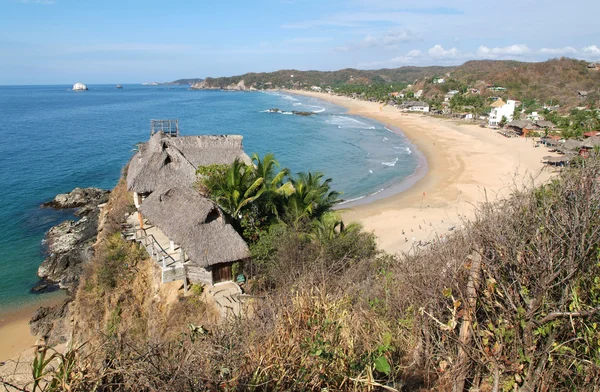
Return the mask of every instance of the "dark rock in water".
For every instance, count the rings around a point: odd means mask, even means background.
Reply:
[[[299,111],[293,111],[291,112],[295,115],[304,116],[309,116],[317,114],[313,112]]]
[[[88,207],[107,202],[110,191],[97,188],[75,188],[72,192],[58,195],[51,201],[43,204],[42,207],[48,207],[58,209],[66,209]],[[82,215],[80,212],[78,215]]]
[[[31,334],[42,337],[49,346],[67,342],[68,322],[69,304],[72,299],[68,297],[62,304],[52,307],[41,307],[35,312],[29,323]]]
[[[35,290],[45,290],[51,283],[57,283],[60,288],[66,289],[72,292],[76,289],[83,266],[94,255],[92,246],[96,240],[100,209],[98,205],[104,203],[108,200],[109,191],[96,188],[77,188],[70,193],[57,195],[53,201],[45,204],[43,206],[61,209],[72,208],[79,208],[75,214],[82,217],[77,221],[65,221],[51,228],[47,233],[44,240],[47,247],[47,256],[38,269],[38,275],[44,283],[36,285]]]
[[[93,250],[92,245],[96,241],[98,218],[98,212],[96,213],[90,213],[76,222],[72,221],[65,221],[58,225],[51,228],[46,235],[46,240],[48,256],[42,263],[38,269],[38,276],[43,279],[58,283],[60,287],[70,290],[75,289],[78,283],[80,275],[82,271],[82,264],[91,259],[93,255]]]
[[[30,289],[30,292],[34,294],[39,294],[52,292],[56,291],[60,289],[60,286],[56,283],[51,282],[45,279],[41,279],[37,284]]]

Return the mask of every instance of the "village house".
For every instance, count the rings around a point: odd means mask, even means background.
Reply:
[[[133,193],[133,201],[137,211],[127,220],[133,231],[133,238],[145,246],[149,253],[158,263],[161,269],[163,283],[176,280],[194,283],[212,284],[233,279],[232,263],[242,262],[250,257],[248,246],[230,223],[225,213],[211,200],[201,195],[193,186],[197,179],[196,171],[200,167],[216,164],[230,164],[237,159],[251,165],[251,159],[243,152],[241,135],[180,136],[178,128],[158,128],[157,124],[172,120],[161,120],[153,123],[150,140],[141,145],[130,161],[126,175],[127,189]]]
[[[430,109],[429,105],[427,103],[419,101],[407,101],[402,103],[399,107],[401,109],[405,111],[415,112],[419,112],[428,113]]]
[[[529,136],[533,132],[537,132],[543,130],[555,130],[556,126],[550,121],[543,120],[535,121],[527,120],[515,120],[511,121],[506,124],[506,128],[510,129],[520,136]]]
[[[318,86],[311,86],[311,90],[318,92],[321,92],[322,90],[322,88]]]
[[[526,115],[526,117],[527,119],[535,122],[536,121],[540,120],[541,117],[540,116],[538,112],[534,111],[530,114]],[[517,105],[518,106],[519,106],[518,102]]]
[[[445,83],[445,79],[441,77],[437,77],[433,79],[433,84],[443,84]]]
[[[512,121],[514,112],[516,105],[516,101],[512,100],[505,102],[501,99],[498,99],[491,104],[492,109],[489,116],[488,125],[491,127],[495,127],[499,126],[501,122],[504,116],[508,122]]]

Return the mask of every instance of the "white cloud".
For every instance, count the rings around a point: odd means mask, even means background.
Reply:
[[[570,46],[565,46],[567,47],[559,48],[544,48],[540,49],[540,53],[554,55],[576,54],[578,53],[577,49],[574,48]]]
[[[422,40],[422,37],[418,34],[410,30],[403,30],[401,31],[389,31],[384,34],[379,36],[375,36],[370,34],[366,36],[359,46],[368,47],[380,47],[388,49],[396,49],[400,44],[404,43],[420,41]]]
[[[490,48],[486,46],[480,46],[477,51],[477,54],[481,56],[497,57],[498,56],[518,56],[527,54],[531,52],[531,49],[527,46],[523,44],[517,44],[504,47],[500,47]]]
[[[407,53],[407,56],[412,57],[418,57],[422,56],[422,52],[419,50],[415,49],[410,51]]]
[[[298,38],[294,38],[288,39],[284,41],[285,43],[298,44],[311,44],[328,42],[334,40],[330,37],[296,37]]]
[[[442,45],[437,44],[428,50],[429,55],[432,57],[436,58],[440,58],[444,57],[447,58],[455,58],[459,56],[460,54],[458,50],[454,47],[448,50],[444,49]]]
[[[587,54],[598,55],[600,55],[600,48],[596,45],[589,45],[591,46],[584,47],[581,51]]]

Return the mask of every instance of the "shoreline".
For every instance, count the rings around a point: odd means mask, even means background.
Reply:
[[[63,289],[49,294],[41,294],[39,300],[19,305],[0,311],[0,352],[0,362],[6,362],[28,353],[39,338],[30,333],[29,322],[33,315],[40,307],[59,305],[67,296]],[[5,337],[11,337],[7,340]]]
[[[521,138],[506,138],[489,129],[480,127],[476,124],[469,124],[417,114],[398,111],[395,107],[324,93],[290,90],[282,90],[287,93],[316,98],[346,108],[347,114],[366,117],[396,129],[414,145],[426,159],[428,170],[408,187],[402,186],[407,179],[385,188],[391,191],[379,193],[361,203],[348,206],[349,211],[342,212],[344,219],[361,223],[367,231],[375,232],[379,248],[393,254],[413,251],[419,242],[427,242],[442,239],[474,216],[475,206],[481,202],[506,197],[512,189],[540,184],[548,180],[552,174],[541,162],[542,156],[550,155],[545,148],[534,148],[532,140]]]
[[[376,202],[393,196],[399,194],[408,190],[426,176],[429,170],[429,166],[426,156],[420,150],[398,127],[388,124],[383,124],[385,129],[403,138],[406,145],[414,152],[417,159],[417,165],[415,171],[398,182],[390,184],[383,188],[375,192],[342,202],[338,204],[344,208],[351,208]]]

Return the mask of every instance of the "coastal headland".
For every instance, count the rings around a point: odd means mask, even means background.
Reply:
[[[427,163],[417,170],[427,171],[413,186],[407,186],[401,193],[395,193],[402,185],[348,205],[343,213],[346,220],[361,222],[366,229],[375,233],[380,248],[390,253],[407,252],[418,244],[447,236],[473,214],[476,204],[486,199],[491,200],[506,195],[516,185],[539,183],[547,180],[553,174],[542,166],[541,158],[549,153],[543,148],[534,148],[534,141],[523,138],[506,138],[489,129],[484,129],[474,125],[420,115],[400,112],[394,107],[316,92],[292,91],[290,93],[305,95],[330,102],[348,109],[348,114],[368,117],[387,125],[390,131],[403,133],[419,150],[426,158]],[[29,354],[30,348],[37,338],[29,335],[29,321],[35,309],[31,307],[3,316],[0,322],[0,336],[14,337],[0,346],[0,362],[16,357],[25,349]]]
[[[492,130],[470,123],[464,123],[422,115],[402,112],[394,107],[325,93],[293,90],[291,93],[318,98],[348,109],[348,114],[367,117],[388,125],[389,130],[395,132],[399,129],[424,155],[427,161],[427,173],[413,185],[399,193],[383,192],[388,197],[375,199],[366,198],[362,203],[350,203],[344,214],[345,220],[360,222],[366,230],[375,232],[380,249],[391,253],[409,252],[421,243],[442,239],[463,225],[464,221],[472,217],[478,203],[504,197],[517,187],[543,183],[551,177],[552,171],[541,163],[542,157],[549,154],[546,148],[536,148],[533,140],[525,138],[507,138]]]

